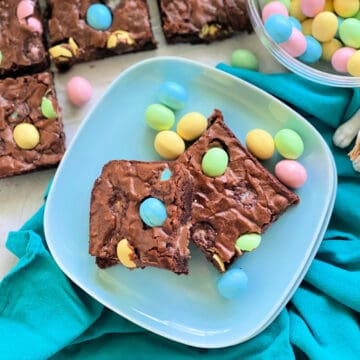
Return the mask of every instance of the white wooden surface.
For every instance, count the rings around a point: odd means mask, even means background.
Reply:
[[[284,70],[269,54],[261,44],[255,34],[241,34],[227,40],[207,45],[167,45],[161,31],[159,14],[155,0],[149,0],[154,34],[158,43],[158,49],[151,51],[115,57],[90,63],[74,66],[71,71],[65,74],[56,74],[55,79],[58,98],[63,110],[63,119],[67,145],[70,143],[79,125],[90,109],[101,96],[110,83],[125,69],[139,61],[152,57],[168,55],[179,56],[199,61],[209,65],[214,66],[219,62],[229,63],[231,52],[238,48],[244,48],[254,51],[259,58],[261,66],[259,71],[266,72],[275,72]],[[42,203],[42,196],[55,172],[53,169],[0,180],[0,280],[16,264],[17,258],[6,249],[5,244],[8,232],[19,229],[24,222],[32,216]],[[94,90],[92,101],[83,108],[75,108],[66,100],[65,89],[67,81],[74,75],[84,76],[92,83]]]

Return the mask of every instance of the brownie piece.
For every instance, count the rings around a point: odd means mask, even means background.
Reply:
[[[28,2],[27,12],[23,13],[24,17],[19,18],[17,15],[20,0],[4,0],[0,2],[0,24],[1,28],[0,45],[0,77],[26,75],[45,70],[48,66],[48,59],[46,50],[44,44],[43,30],[38,2],[35,0]]]
[[[54,166],[58,164],[62,157],[65,151],[63,127],[62,122],[60,108],[57,102],[52,75],[49,71],[34,75],[0,80],[0,178],[6,177],[31,171],[37,169]],[[36,128],[40,136],[40,140],[36,147],[30,150],[26,150],[17,146],[14,139],[13,132],[16,126],[23,123],[33,124]],[[44,97],[52,107],[56,114],[53,118],[46,118],[43,114],[41,108]]]
[[[281,183],[246,150],[228,127],[224,123],[222,113],[216,109],[210,118],[207,131],[180,156],[177,161],[187,166],[193,178],[194,184],[194,197],[192,209],[192,225],[190,229],[191,239],[214,264],[220,271],[225,271],[234,260],[242,254],[235,246],[239,236],[248,233],[261,233],[285,211],[290,205],[298,202],[300,198]],[[229,157],[229,163],[224,175],[216,177],[208,177],[202,171],[201,164],[203,155],[212,147],[221,147],[226,151]]]
[[[100,176],[95,182],[91,196],[89,253],[97,257],[96,262],[99,267],[104,268],[121,262],[117,256],[117,245],[121,240],[126,239],[132,253],[131,260],[137,268],[152,266],[170,270],[178,274],[187,274],[189,254],[188,246],[192,196],[192,184],[191,177],[187,169],[180,164],[173,162],[149,162],[114,160],[105,165]],[[140,203],[150,197],[158,198],[166,205],[167,217],[162,226],[150,227],[143,222],[139,214]],[[162,175],[170,170],[172,176],[167,180]]]
[[[49,38],[51,48],[49,49],[50,57],[59,70],[66,70],[76,63],[94,60],[120,54],[157,48],[153,35],[150,22],[150,16],[148,6],[146,0],[115,0],[101,1],[105,5],[112,11],[112,23],[110,28],[105,31],[96,30],[88,25],[86,19],[86,14],[89,6],[100,2],[96,0],[47,0],[47,12]]]
[[[247,30],[251,31],[251,25],[248,17],[245,0],[227,0],[223,1],[213,0],[158,0],[161,16],[163,32],[168,43],[178,43],[182,42],[199,43],[209,43],[216,40],[220,40],[231,36],[236,32]]]

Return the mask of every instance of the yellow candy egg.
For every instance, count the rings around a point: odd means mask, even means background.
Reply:
[[[176,159],[177,157],[185,151],[185,145],[184,141],[175,131],[166,130],[158,133],[155,138],[154,145],[155,149],[160,156],[165,159],[172,160]]]
[[[360,50],[358,50],[351,56],[347,64],[347,69],[349,73],[353,76],[357,76],[360,77]]]
[[[129,268],[136,268],[136,263],[131,259],[133,258],[135,253],[133,248],[130,245],[127,239],[121,239],[117,245],[117,255],[120,262],[125,266]]]
[[[323,11],[328,11],[332,12],[334,11],[333,0],[325,0],[325,3]]]
[[[351,17],[357,13],[359,9],[359,0],[334,0],[333,4],[335,12],[340,16],[346,18]]]
[[[327,11],[319,13],[313,20],[312,27],[312,33],[313,37],[322,42],[326,42],[330,40],[335,37],[338,27],[338,21],[337,17],[334,13]]]
[[[26,150],[30,150],[36,147],[40,141],[40,135],[38,130],[33,124],[25,123],[21,123],[14,128],[13,133],[13,138],[17,146],[22,149]]]
[[[333,55],[335,51],[339,49],[343,46],[341,42],[338,39],[334,38],[330,40],[330,41],[322,43],[322,54],[321,58],[326,61],[328,61],[330,62]]]
[[[301,9],[300,2],[300,0],[292,0],[290,4],[290,6],[289,15],[296,18],[301,22],[305,20],[306,18]]]
[[[200,113],[196,112],[192,112],[183,116],[180,120],[177,126],[177,132],[184,140],[189,141],[195,140],[197,138],[206,130],[207,126],[207,120],[205,116]]]
[[[246,145],[248,150],[256,157],[262,160],[270,159],[273,155],[275,149],[273,137],[267,132],[261,129],[254,129],[247,134],[246,139]]]
[[[302,27],[302,33],[305,35],[312,35],[312,26],[313,20],[314,19],[310,18],[305,20],[301,23]]]

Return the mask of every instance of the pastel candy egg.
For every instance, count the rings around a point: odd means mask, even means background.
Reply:
[[[261,129],[254,129],[247,134],[245,139],[247,148],[254,156],[262,160],[268,159],[272,157],[275,149],[274,141],[271,135],[267,132]]]
[[[349,47],[352,47],[356,49],[360,48],[360,20],[359,20],[352,18],[348,18],[350,19],[345,19],[342,23],[339,29],[339,32],[340,38],[345,45]]]
[[[349,59],[347,65],[347,69],[349,73],[353,76],[355,76],[360,77],[360,50],[357,50]]]
[[[165,159],[172,160],[176,159],[177,157],[185,151],[185,145],[184,141],[176,132],[168,130],[164,130],[159,132],[156,136],[154,141],[154,145],[155,149],[160,156]]]
[[[301,9],[301,7],[300,0],[292,0],[290,6],[289,14],[292,16],[296,18],[301,22],[305,20],[306,18]]]
[[[330,40],[330,41],[322,43],[322,59],[330,62],[333,55],[338,49],[342,48],[343,45],[338,39],[334,38]]]
[[[261,241],[261,235],[256,233],[251,233],[242,235],[237,239],[236,244],[236,248],[241,251],[250,251],[254,250],[260,245]]]
[[[271,15],[265,22],[264,26],[267,32],[272,39],[277,43],[283,43],[287,41],[290,37],[293,29],[291,21],[286,17],[282,15],[278,14]]]
[[[18,20],[22,20],[32,15],[34,11],[34,3],[28,0],[21,0],[17,7],[17,16]]]
[[[289,21],[291,22],[292,26],[296,28],[300,31],[302,31],[302,26],[299,20],[294,17],[290,16],[289,17]]]
[[[315,39],[311,36],[306,35],[308,36],[305,36],[307,45],[306,44],[306,49],[304,53],[299,58],[299,60],[303,61],[305,63],[311,64],[316,62],[321,58],[322,50],[321,44]]]
[[[200,113],[196,112],[192,112],[183,116],[179,121],[177,127],[177,132],[184,140],[189,141],[195,140],[197,138],[206,130],[208,123],[206,117]]]
[[[122,264],[123,265],[128,268],[136,268],[136,263],[132,260],[135,256],[135,252],[134,250],[129,243],[127,239],[121,239],[117,245],[117,256],[119,260]]]
[[[325,0],[300,0],[300,6],[303,14],[307,16],[308,17],[313,17],[315,16],[322,11],[323,11],[325,3]]]
[[[358,20],[360,20],[360,10],[352,17],[355,18]]]
[[[54,108],[53,104],[51,100],[45,97],[42,98],[41,107],[41,111],[44,117],[48,118],[49,119],[55,119],[57,118],[57,114]]]
[[[307,173],[305,168],[298,162],[294,160],[282,160],[276,164],[275,169],[275,174],[280,181],[287,186],[295,189],[303,186],[307,179]]]
[[[89,81],[83,77],[77,76],[73,76],[68,82],[66,86],[66,91],[69,101],[73,104],[77,106],[82,106],[90,100],[92,96],[92,87]]]
[[[332,66],[337,72],[342,73],[346,73],[348,72],[347,68],[347,64],[350,58],[356,51],[355,49],[348,47],[342,47],[334,52],[333,57],[332,55],[331,62]]]
[[[204,174],[210,177],[214,177],[223,175],[227,169],[229,158],[227,152],[221,148],[215,147],[208,150],[203,157],[201,167],[202,165],[202,170]]]
[[[174,110],[181,110],[185,105],[188,100],[188,94],[183,86],[175,82],[168,81],[161,84],[159,88],[158,95],[159,101],[163,104],[169,107]]]
[[[242,68],[257,71],[259,68],[259,62],[255,54],[249,50],[245,49],[237,49],[232,53],[231,58],[231,66],[239,68]]]
[[[262,19],[264,23],[271,15],[278,14],[288,17],[288,11],[285,5],[279,1],[272,1],[264,6],[262,10]]]
[[[280,2],[285,5],[285,6],[288,11],[290,10],[290,6],[291,0],[277,0]],[[266,4],[274,1],[275,0],[273,0],[265,0],[265,2]]]
[[[160,179],[160,181],[166,181],[170,179],[172,175],[172,173],[170,169],[169,168],[165,168],[162,173]]]
[[[352,16],[356,14],[359,10],[359,0],[334,0],[333,4],[335,12],[340,16],[347,18]]]
[[[294,57],[296,57],[300,56],[305,52],[306,48],[306,40],[304,35],[300,31],[293,27],[292,32],[292,33],[289,39],[285,42],[280,44],[279,46],[289,54]]]
[[[112,14],[109,8],[102,4],[98,3],[90,5],[86,13],[86,21],[89,26],[96,30],[100,30],[102,31],[106,30],[111,27],[112,21]]]
[[[21,123],[16,126],[13,131],[13,138],[17,146],[22,149],[26,150],[30,150],[36,147],[40,141],[40,135],[38,130],[33,124],[27,123]]]
[[[42,24],[37,18],[33,17],[29,17],[27,20],[27,24],[31,29],[34,32],[38,32],[36,33],[42,34],[43,32],[43,28]]]
[[[323,11],[328,11],[333,12],[334,10],[333,4],[333,0],[326,0],[325,3]]]
[[[317,39],[318,41],[323,42],[330,41],[336,34],[338,27],[338,20],[335,14],[328,11],[324,11],[315,16],[312,25],[312,33],[313,37]]]
[[[340,28],[345,19],[341,17],[338,16],[337,19],[338,17],[338,27],[335,37],[339,39],[340,39]]]
[[[217,285],[220,295],[227,299],[235,299],[241,297],[244,293],[247,287],[248,282],[248,278],[245,272],[241,269],[237,268],[233,268],[226,271],[219,279]]]
[[[165,205],[162,201],[156,198],[150,197],[142,202],[140,206],[139,212],[141,220],[149,227],[153,227],[162,226],[167,218],[167,213]]]
[[[175,121],[175,115],[172,110],[165,106],[161,104],[152,104],[147,107],[145,114],[145,119],[148,126],[153,129],[159,131],[165,130],[169,130],[173,125]]]
[[[296,159],[301,156],[304,150],[304,145],[302,139],[298,133],[291,129],[283,129],[278,131],[274,138],[275,146],[278,151],[284,158],[291,159]]]
[[[307,19],[302,22],[302,31],[304,35],[312,35],[312,27],[313,19]]]

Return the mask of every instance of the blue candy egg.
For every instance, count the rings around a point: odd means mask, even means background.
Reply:
[[[338,22],[338,26],[337,31],[335,37],[338,39],[340,39],[340,35],[339,30],[341,26],[345,19],[339,16],[337,16]]]
[[[167,217],[167,214],[165,204],[161,201],[159,199],[150,197],[146,199],[141,203],[140,208],[140,217],[143,222],[150,227],[154,227],[163,225]]]
[[[181,110],[185,105],[188,100],[188,94],[183,86],[175,82],[168,81],[161,84],[159,88],[158,97],[160,102],[165,105],[174,110]]]
[[[290,20],[286,17],[280,14],[274,14],[269,16],[264,25],[266,30],[272,39],[277,43],[282,43],[287,41],[290,37],[292,32],[293,26]]]
[[[166,181],[170,179],[172,174],[170,169],[169,168],[165,168],[167,169],[163,169],[165,170],[162,172],[160,180],[162,181]]]
[[[88,9],[86,15],[86,20],[88,25],[94,29],[103,31],[109,29],[112,23],[112,14],[109,8],[102,4],[98,3],[96,4],[92,4]]]
[[[300,31],[302,31],[302,26],[299,20],[294,17],[290,16],[288,19],[289,19],[293,26],[294,27]]]
[[[232,299],[239,298],[243,294],[247,287],[248,278],[245,272],[241,269],[237,268],[233,268],[228,270],[221,276],[217,284],[219,293],[226,299]]]
[[[306,49],[304,53],[299,57],[299,60],[309,64],[317,62],[320,58],[322,54],[322,47],[320,43],[314,38],[311,36],[307,35],[306,37],[305,35],[306,43]]]

